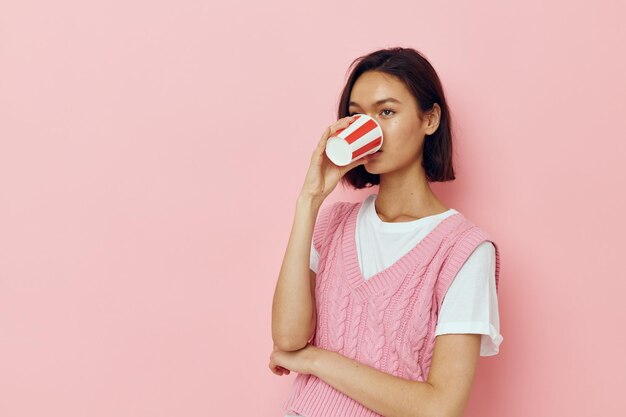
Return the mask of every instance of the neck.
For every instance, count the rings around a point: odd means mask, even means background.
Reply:
[[[375,209],[381,219],[388,222],[413,220],[447,211],[449,208],[438,199],[431,189],[420,161],[402,172],[397,171],[381,174],[379,190],[375,203]]]

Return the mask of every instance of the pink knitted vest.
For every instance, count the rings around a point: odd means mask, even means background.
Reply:
[[[310,343],[324,349],[334,351],[389,374],[416,381],[427,381],[434,347],[437,319],[445,294],[456,274],[475,248],[487,239],[496,247],[496,291],[499,279],[499,249],[488,235],[458,212],[444,219],[412,249],[387,268],[366,280],[362,275],[358,263],[355,239],[356,217],[362,203],[338,202],[320,211],[313,233],[313,243],[320,254],[316,284],[317,327]],[[315,376],[298,373],[283,408],[286,413],[296,413],[309,417],[372,417],[381,415],[352,399]]]

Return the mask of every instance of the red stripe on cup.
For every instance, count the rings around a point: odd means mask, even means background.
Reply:
[[[376,124],[373,120],[369,119],[363,125],[359,127],[354,131],[349,134],[345,139],[348,144],[350,144],[354,142],[371,131],[376,128]]]
[[[382,141],[382,137],[379,137],[367,144],[359,148],[352,152],[352,159],[356,158],[366,152],[378,146]]]

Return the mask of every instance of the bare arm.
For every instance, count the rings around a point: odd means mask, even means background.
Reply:
[[[310,365],[310,372],[347,396],[380,414],[389,417],[462,417],[468,401],[479,357],[481,334],[446,334],[437,336],[431,365],[427,381],[414,381],[391,375],[330,350],[314,347]]]
[[[367,157],[356,160],[345,166],[340,167],[333,164],[324,153],[327,139],[338,130],[346,128],[357,116],[341,118],[326,129],[312,155],[310,166],[296,204],[296,209],[291,233],[275,289],[272,308],[272,336],[275,347],[285,351],[298,350],[306,346],[316,327],[315,294],[315,274],[309,267],[312,235],[321,205],[345,173],[356,166],[367,162]]]
[[[316,200],[301,195],[297,200],[295,214],[291,233],[275,289],[272,308],[272,336],[275,346],[286,351],[298,350],[306,346],[315,329],[316,323],[315,298],[315,284],[316,274],[309,267],[312,235],[320,205]]]

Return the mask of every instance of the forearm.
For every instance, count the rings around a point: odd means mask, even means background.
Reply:
[[[311,362],[311,373],[344,394],[365,406],[386,417],[436,417],[441,409],[438,405],[437,392],[434,386],[426,382],[408,380],[384,372],[332,351],[317,348]]]
[[[296,207],[292,229],[275,290],[272,309],[272,336],[275,344],[284,350],[296,350],[305,346],[314,329],[315,323],[315,307],[311,292],[311,285],[309,264],[312,235],[320,203],[304,197],[299,197],[296,203]]]

